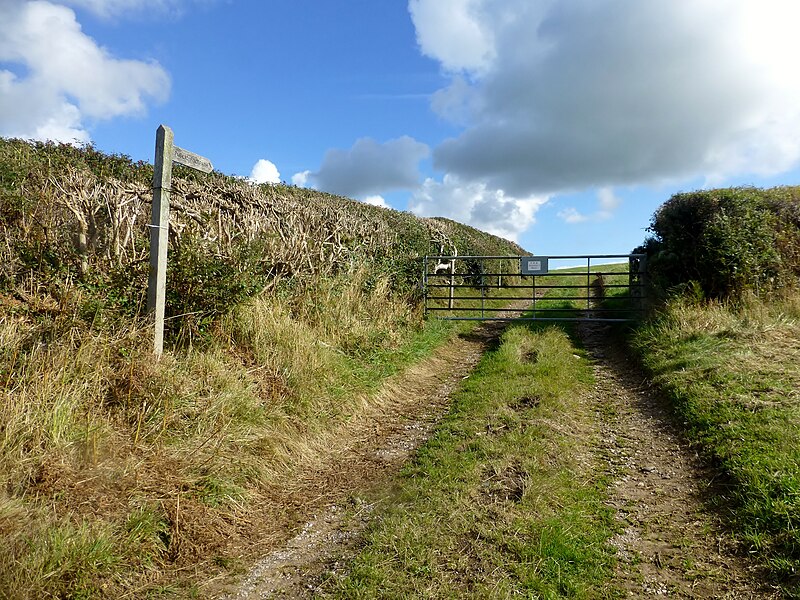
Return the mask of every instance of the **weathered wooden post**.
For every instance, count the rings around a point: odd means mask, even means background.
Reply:
[[[173,161],[209,174],[214,168],[209,160],[174,145],[174,135],[171,129],[163,124],[157,128],[154,165],[153,196],[150,241],[150,269],[147,299],[147,311],[154,314],[154,353],[157,359],[161,357],[163,348],[167,258],[169,223],[169,205],[170,199]]]
[[[171,179],[173,156],[173,131],[168,127],[162,125],[157,129],[154,168],[152,218],[150,237],[150,270],[148,286],[148,311],[154,314],[155,321],[154,338],[154,354],[159,358],[163,351],[163,342],[165,302],[167,255],[169,220],[169,204],[171,188]]]

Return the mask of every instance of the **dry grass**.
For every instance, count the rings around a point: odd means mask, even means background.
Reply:
[[[381,400],[368,394],[395,368],[414,328],[408,303],[391,295],[387,281],[360,269],[348,276],[322,280],[317,287],[282,297],[257,297],[219,323],[211,344],[179,354],[168,353],[158,364],[150,356],[149,331],[135,328],[115,333],[66,322],[47,344],[31,342],[31,323],[7,313],[0,321],[4,386],[0,387],[0,490],[0,530],[10,550],[0,561],[0,595],[23,589],[29,598],[84,593],[91,597],[178,577],[174,569],[236,555],[258,531],[247,517],[301,470],[311,470],[347,442],[339,425]],[[276,508],[266,517],[286,520],[292,514],[276,515]]]

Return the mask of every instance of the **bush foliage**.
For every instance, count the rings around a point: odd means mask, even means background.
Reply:
[[[800,270],[800,187],[782,187],[765,190],[747,187],[676,194],[659,208],[653,216],[649,230],[652,234],[637,251],[648,253],[651,281],[656,290],[666,292],[678,289],[689,289],[706,297],[739,299],[749,292],[758,295],[769,294],[796,285]]]

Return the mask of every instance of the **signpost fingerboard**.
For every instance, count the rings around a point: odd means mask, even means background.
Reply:
[[[169,208],[171,189],[173,161],[208,174],[214,169],[210,160],[174,145],[174,133],[168,126],[161,125],[157,128],[154,167],[152,217],[150,227],[150,271],[148,285],[147,306],[148,312],[154,314],[154,354],[158,360],[163,353],[164,323],[166,288],[167,254],[169,226]]]

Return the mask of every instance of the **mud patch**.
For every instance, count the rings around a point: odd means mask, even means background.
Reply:
[[[481,489],[484,498],[493,503],[510,503],[517,504],[523,499],[527,485],[528,473],[520,464],[512,464],[499,471],[492,469],[485,469]]]
[[[541,404],[542,398],[537,395],[530,395],[528,396],[522,396],[518,398],[513,402],[509,404],[510,408],[517,411],[527,409],[533,408],[537,408]]]
[[[533,350],[525,353],[522,357],[523,362],[525,362],[533,364],[537,363],[539,358],[539,354],[537,350]]]

